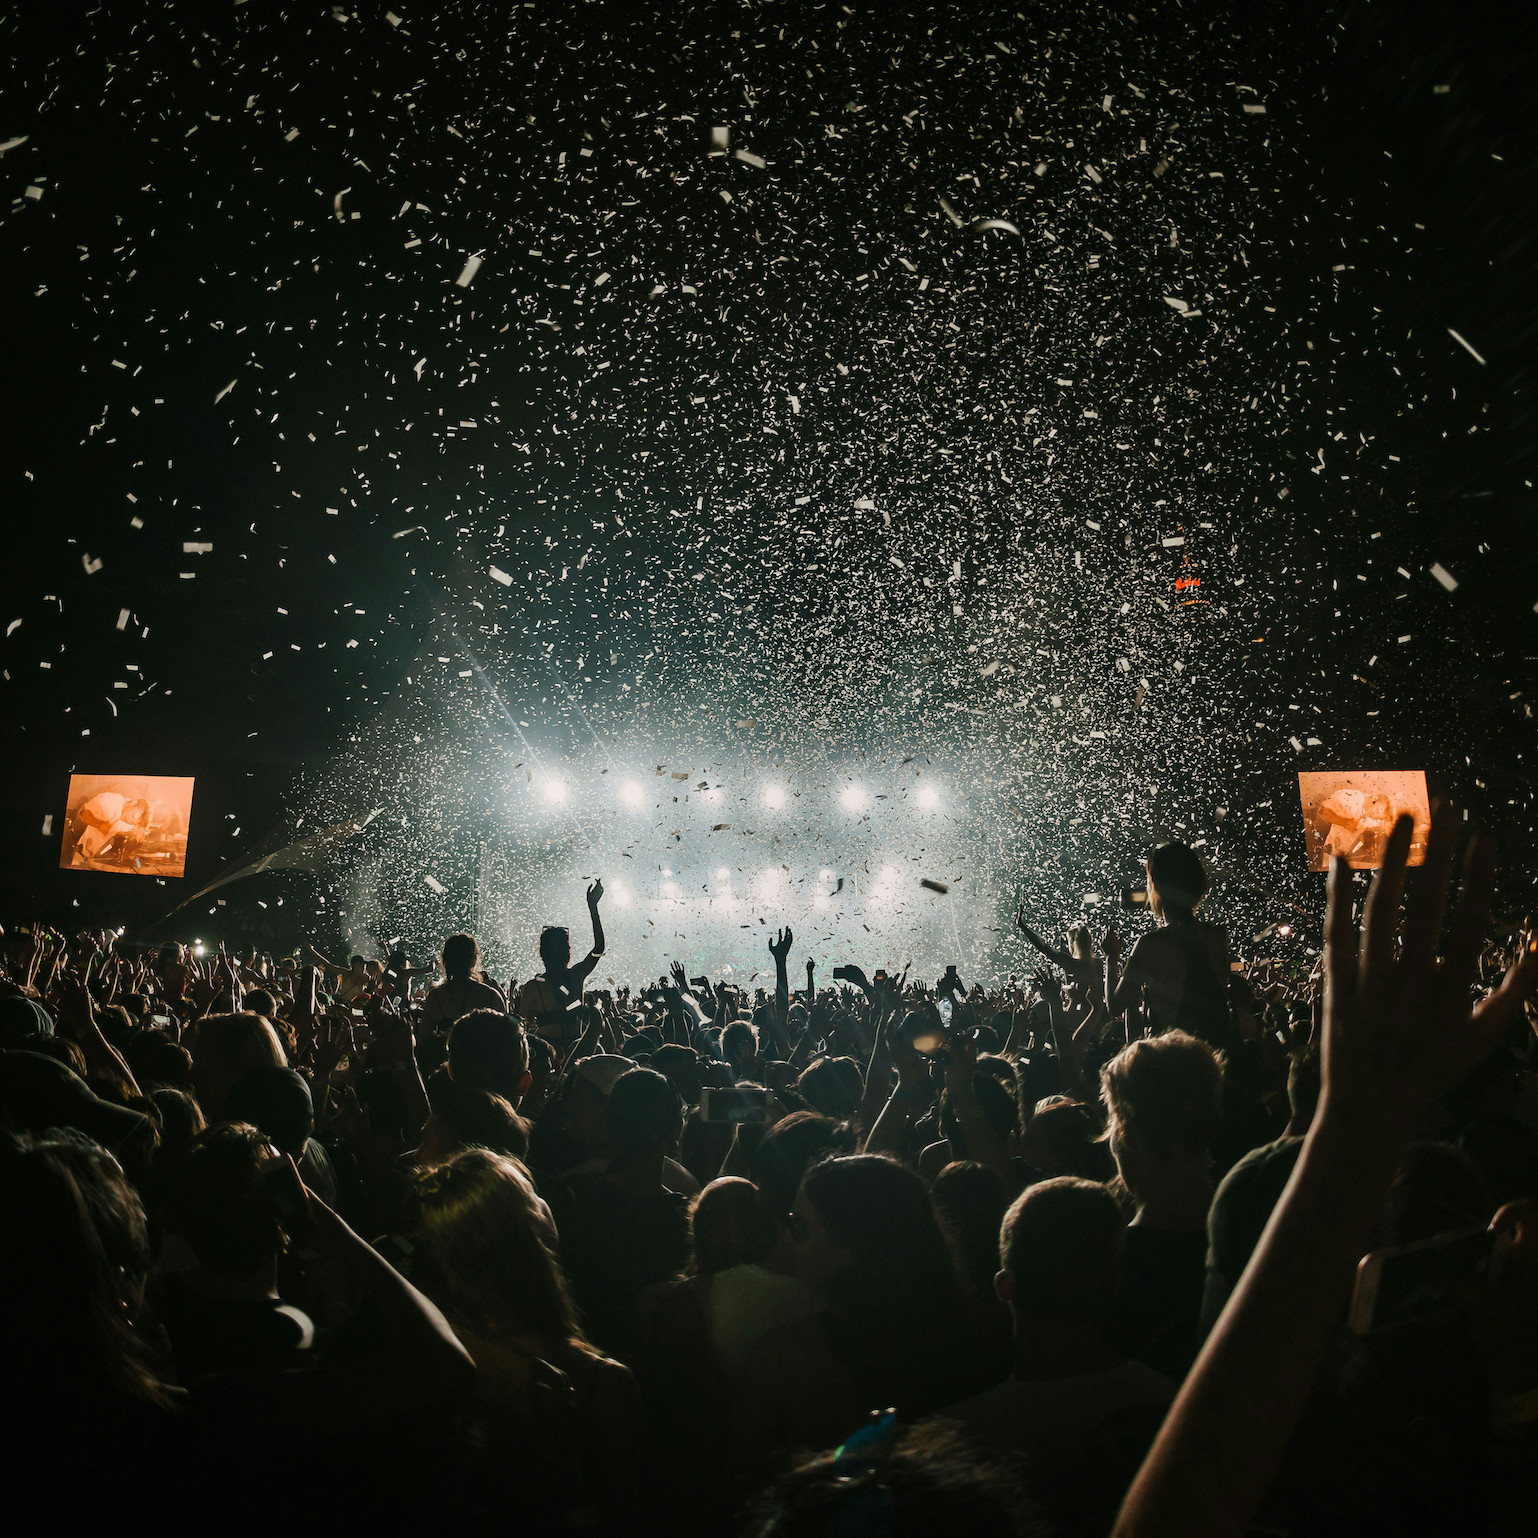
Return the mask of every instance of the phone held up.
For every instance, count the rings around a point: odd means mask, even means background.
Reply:
[[[767,1089],[746,1086],[725,1088],[708,1086],[701,1090],[700,1107],[702,1119],[708,1123],[762,1124],[766,1121]]]
[[[1409,1244],[1370,1252],[1359,1261],[1349,1318],[1350,1330],[1362,1336],[1417,1322],[1453,1311],[1470,1300],[1476,1291],[1498,1281],[1510,1243],[1509,1236],[1478,1227],[1448,1232]]]
[[[287,1157],[280,1156],[267,1161],[261,1168],[262,1178],[276,1208],[284,1230],[295,1244],[303,1245],[314,1237],[316,1230],[307,1195],[294,1163]]]
[[[1149,903],[1149,895],[1146,887],[1137,888],[1123,887],[1120,892],[1120,900],[1122,908],[1128,910],[1134,910],[1147,907]]]

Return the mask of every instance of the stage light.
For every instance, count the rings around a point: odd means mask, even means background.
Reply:
[[[703,794],[707,804],[714,806],[721,804],[723,797],[723,792],[719,786],[713,786],[706,789]]]
[[[784,807],[786,800],[786,793],[783,787],[771,784],[764,789],[763,796],[763,804],[770,810],[778,810]]]
[[[615,881],[606,888],[606,896],[610,897],[616,906],[623,908],[628,908],[632,906],[632,899],[627,887]]]
[[[561,780],[552,778],[544,781],[542,787],[542,795],[546,804],[553,805],[559,804],[565,801],[568,791],[567,785]]]
[[[642,786],[634,780],[626,780],[621,786],[621,798],[626,805],[632,808],[639,808],[644,803],[645,793]]]
[[[1287,938],[1291,936],[1293,931],[1292,926],[1287,924],[1278,925],[1277,932],[1278,936],[1282,938]]]
[[[853,813],[861,812],[868,803],[868,796],[863,787],[856,785],[849,785],[842,793],[840,799],[841,804],[846,811]]]
[[[914,799],[917,808],[926,811],[936,809],[939,804],[939,794],[935,787],[926,784],[918,787]]]
[[[731,879],[731,873],[728,868],[722,867],[717,870],[716,874],[716,878],[718,882],[725,884],[729,883]]]
[[[831,881],[835,879],[835,873],[829,869],[824,869],[819,871],[819,879],[823,881]]]

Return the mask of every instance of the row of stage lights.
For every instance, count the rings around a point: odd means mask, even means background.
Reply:
[[[732,911],[742,902],[778,905],[797,904],[796,887],[809,888],[812,908],[825,911],[832,908],[842,893],[845,901],[869,903],[875,911],[891,906],[898,898],[905,880],[902,866],[889,861],[872,874],[859,894],[830,868],[819,869],[815,879],[791,877],[781,866],[771,865],[755,873],[739,872],[736,881],[732,870],[724,865],[714,870],[712,882],[700,889],[685,885],[685,876],[668,866],[660,869],[660,879],[649,895],[666,902],[691,902]],[[607,892],[620,909],[635,906],[635,894],[623,881],[612,881]]]
[[[848,814],[857,815],[868,810],[872,802],[871,794],[862,785],[850,784],[839,793],[838,803]],[[539,790],[544,804],[560,807],[568,800],[570,789],[566,781],[554,777],[542,780]],[[638,810],[648,803],[648,793],[641,782],[631,779],[620,783],[619,798],[627,807]],[[759,800],[764,809],[774,813],[785,808],[789,798],[785,786],[770,782],[761,789]],[[940,794],[934,785],[920,784],[913,793],[913,804],[920,812],[936,811],[940,805]],[[721,787],[709,787],[701,794],[708,804],[719,804],[723,798]]]

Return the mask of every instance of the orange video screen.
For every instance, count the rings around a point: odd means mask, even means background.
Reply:
[[[184,875],[194,778],[132,775],[71,775],[60,863],[66,869],[180,878]]]
[[[1298,774],[1309,867],[1310,871],[1326,871],[1331,857],[1342,855],[1353,869],[1379,869],[1386,841],[1399,815],[1410,814],[1414,820],[1409,864],[1423,865],[1430,828],[1429,798],[1424,771],[1329,771]]]

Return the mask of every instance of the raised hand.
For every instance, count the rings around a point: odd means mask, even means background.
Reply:
[[[1406,902],[1402,946],[1396,957],[1396,937],[1414,820],[1398,818],[1370,893],[1360,937],[1352,909],[1351,873],[1338,856],[1331,865],[1326,925],[1321,1124],[1349,1123],[1361,1131],[1379,1131],[1397,1155],[1431,1103],[1488,1055],[1538,984],[1538,955],[1529,949],[1496,989],[1475,1007],[1470,998],[1489,917],[1496,857],[1492,842],[1479,832],[1471,839],[1463,864],[1462,892],[1438,961],[1459,822],[1450,804],[1440,800],[1433,811],[1425,861]]]
[[[690,992],[686,970],[682,962],[674,960],[670,968],[674,988],[681,994]]]
[[[769,943],[769,948],[772,956],[777,964],[783,964],[791,948],[793,941],[793,934],[789,927],[784,927]]]
[[[603,884],[601,878],[596,880],[586,891],[586,901],[589,909],[596,909],[604,894]]]

